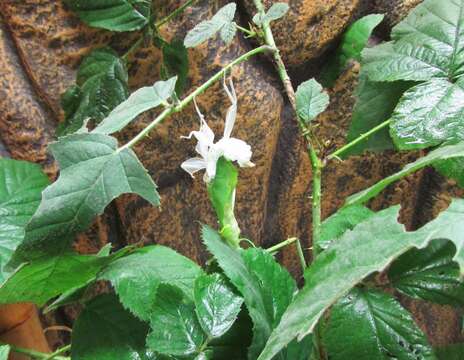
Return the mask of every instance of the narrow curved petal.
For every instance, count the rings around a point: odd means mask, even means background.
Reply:
[[[232,104],[229,108],[226,117],[224,131],[224,138],[230,138],[235,122],[237,114],[237,98],[235,90],[232,79],[229,80],[230,84],[230,91],[228,88],[224,77],[224,81],[223,85],[226,92]]]
[[[181,168],[187,172],[188,172],[193,178],[195,173],[201,170],[206,168],[206,162],[204,159],[200,158],[191,158],[181,163]]]

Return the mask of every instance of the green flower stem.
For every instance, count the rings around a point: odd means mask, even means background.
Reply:
[[[271,253],[278,251],[283,248],[298,241],[298,238],[297,238],[293,237],[295,238],[290,238],[279,243],[265,250],[268,252]]]
[[[238,25],[236,25],[236,28],[241,31],[248,35],[247,37],[252,37],[256,36],[256,33],[250,30]]]
[[[60,356],[59,355],[71,349],[71,345],[64,346],[53,353],[45,353],[29,349],[19,347],[9,344],[3,344],[10,346],[11,350],[11,351],[22,354],[27,355],[35,359],[46,360],[70,360],[71,358],[70,357],[66,357]]]
[[[339,158],[339,156],[354,146],[358,144],[378,131],[388,126],[389,126],[392,121],[391,119],[390,119],[378,125],[367,132],[363,134],[360,135],[360,136],[349,143],[345,145],[331,154],[326,158],[327,161],[335,158],[335,159]]]
[[[187,0],[186,2],[171,13],[157,22],[155,24],[157,28],[158,28],[165,24],[171,20],[175,17],[180,14],[188,7],[195,3],[198,0]]]
[[[296,116],[300,129],[301,133],[305,140],[308,154],[312,168],[312,181],[313,185],[312,194],[312,226],[313,260],[318,256],[319,252],[318,244],[321,232],[321,195],[322,171],[324,164],[319,158],[311,137],[311,130],[307,125],[297,114],[296,97],[294,89],[284,63],[275,42],[269,21],[265,21],[260,25],[263,32],[264,43],[276,49],[273,54],[275,65],[280,78],[284,86],[287,96]],[[320,332],[317,325],[314,330],[314,334],[313,338],[317,352],[317,356],[321,359],[325,359],[321,344]],[[255,6],[262,17],[265,18],[265,8],[262,0],[253,0]]]
[[[227,65],[185,98],[176,104],[166,107],[163,112],[156,117],[147,127],[140,132],[131,140],[123,146],[119,148],[119,152],[124,149],[133,147],[137,143],[146,137],[149,133],[152,130],[166,118],[172,114],[180,112],[196,98],[208,89],[212,85],[226,74],[232,67],[241,63],[258,54],[268,51],[274,51],[275,48],[265,45],[254,49],[242,55]]]

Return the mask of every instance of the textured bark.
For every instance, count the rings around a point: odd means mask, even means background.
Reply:
[[[0,141],[12,157],[42,163],[53,178],[57,169],[46,151],[46,145],[53,139],[54,127],[63,118],[58,97],[74,81],[75,71],[80,59],[92,49],[107,44],[123,53],[138,34],[115,34],[86,27],[58,1],[32,0],[3,0],[0,4]],[[306,248],[310,248],[310,192],[311,170],[291,111],[269,58],[262,56],[234,68],[231,73],[239,96],[239,113],[234,135],[252,144],[256,169],[240,171],[240,183],[237,193],[237,215],[243,234],[265,247],[291,236],[300,236]],[[201,177],[193,180],[179,169],[180,163],[193,154],[194,143],[179,138],[198,126],[198,117],[191,106],[168,120],[134,149],[160,187],[162,212],[135,196],[125,196],[117,200],[97,222],[93,229],[76,242],[76,248],[83,252],[94,252],[109,240],[118,247],[128,243],[158,243],[168,245],[202,263],[208,256],[200,242],[198,220],[213,225],[215,221]],[[291,10],[286,18],[276,22],[274,27],[279,47],[294,76],[295,85],[306,79],[306,73],[317,74],[320,68],[307,66],[322,61],[335,46],[344,29],[359,16],[375,12],[387,12],[387,21],[378,35],[385,38],[391,25],[397,23],[418,0],[288,0]],[[342,163],[333,162],[324,170],[323,217],[329,216],[339,207],[347,196],[372,184],[417,158],[418,154],[387,152],[356,157]],[[451,195],[463,195],[453,185],[426,169],[391,186],[369,205],[377,210],[399,202],[403,205],[401,220],[411,229],[418,227],[446,206]],[[319,117],[316,134],[326,154],[343,143],[354,103],[353,90],[357,83],[358,65],[353,64],[330,90],[331,104],[328,111]],[[190,88],[198,85],[238,55],[250,49],[254,44],[238,36],[228,48],[215,39],[189,52],[191,67],[188,84]],[[459,336],[456,325],[461,320],[455,310],[407,300],[404,304],[412,309],[434,343],[441,344],[456,341]],[[131,56],[129,69],[131,89],[151,84],[159,78],[161,53],[155,48],[147,45]],[[199,21],[208,18],[228,0],[202,0],[161,30],[166,38],[181,37]],[[229,103],[219,83],[196,100],[216,134],[222,132],[223,120]],[[153,112],[142,116],[119,135],[121,141],[126,141],[148,123],[157,113]],[[280,255],[283,262],[295,275],[300,276],[299,265],[294,248],[287,248]],[[251,0],[244,0],[239,3],[240,20],[246,25],[254,12]],[[184,1],[158,1],[162,13],[167,14]],[[70,324],[76,313],[70,310],[56,315],[63,323]],[[436,325],[440,316],[449,320]]]

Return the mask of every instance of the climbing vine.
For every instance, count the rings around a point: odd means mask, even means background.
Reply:
[[[150,0],[72,0],[64,2],[89,26],[119,32],[137,31],[139,35],[123,55],[108,47],[93,50],[81,61],[75,83],[61,97],[66,120],[57,128],[57,139],[48,148],[61,169],[57,180],[50,184],[38,165],[11,159],[0,159],[0,304],[31,302],[50,311],[75,302],[84,306],[74,325],[71,343],[49,355],[7,344],[0,346],[0,359],[7,359],[9,352],[23,353],[38,359],[68,359],[67,352],[76,360],[135,359],[313,359],[446,359],[462,350],[459,346],[434,350],[410,314],[386,288],[413,298],[459,307],[464,304],[464,221],[464,201],[456,198],[437,218],[415,231],[407,231],[398,221],[399,207],[395,206],[374,213],[365,204],[392,183],[428,165],[464,186],[464,32],[464,3],[451,0],[425,0],[391,31],[391,41],[368,48],[368,38],[384,17],[377,13],[358,20],[347,30],[332,60],[324,68],[321,78],[304,80],[296,89],[274,40],[273,22],[285,16],[289,8],[286,3],[275,3],[267,9],[260,0],[254,0],[256,14],[247,28],[236,23],[236,4],[231,2],[188,31],[184,39],[165,40],[159,30],[196,3],[190,0],[161,20]],[[271,58],[311,161],[312,195],[312,247],[304,250],[297,238],[286,239],[271,248],[261,249],[242,233],[234,211],[236,189],[241,169],[253,173],[253,148],[233,135],[239,104],[230,69],[259,55]],[[162,203],[156,185],[132,149],[173,115],[194,106],[199,120],[183,141],[196,140],[195,156],[178,165],[193,177],[200,174],[217,218],[217,224],[201,225],[201,241],[212,256],[204,268],[166,246],[157,245],[125,247],[114,252],[109,244],[93,255],[76,254],[71,246],[77,235],[88,229],[111,202],[122,194],[135,193],[156,207]],[[322,188],[325,166],[353,155],[393,148],[403,151],[422,149],[424,155],[398,172],[345,200],[345,205],[323,222],[321,215]],[[314,133],[315,119],[326,110],[330,100],[322,85],[330,87],[351,59],[362,63],[357,101],[346,145],[325,156]],[[227,45],[237,36],[253,37],[256,47],[233,60],[197,88],[187,90],[189,66],[188,51],[217,36]],[[127,66],[134,50],[151,43],[163,52],[162,79],[129,93]],[[209,128],[208,119],[195,100],[218,81],[231,104],[224,111],[224,130],[220,138]],[[283,247],[296,245],[306,281],[300,289],[295,279],[273,257]],[[114,135],[149,110],[157,110],[157,116],[135,136],[121,144]],[[92,297],[92,288],[101,280],[111,283],[113,292]],[[381,284],[375,276],[380,273],[385,275]]]

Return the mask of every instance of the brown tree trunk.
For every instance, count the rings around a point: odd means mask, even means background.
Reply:
[[[97,46],[108,45],[124,53],[135,35],[115,34],[88,28],[64,8],[61,1],[31,0],[3,0],[0,4],[0,139],[13,157],[42,163],[52,177],[57,169],[44,148],[54,137],[54,126],[63,119],[58,99],[61,93],[74,82],[75,70],[81,57]],[[237,199],[237,215],[243,234],[264,246],[270,246],[288,237],[299,236],[306,249],[310,247],[310,189],[311,171],[290,109],[272,65],[267,57],[259,57],[234,68],[232,74],[239,97],[239,114],[234,135],[252,144],[256,169],[241,171]],[[118,246],[136,242],[165,244],[200,262],[208,258],[201,243],[197,220],[214,225],[215,221],[201,178],[192,180],[179,169],[180,163],[192,154],[193,144],[180,138],[197,125],[198,119],[192,106],[185,111],[169,119],[134,149],[160,187],[163,211],[157,210],[136,196],[125,196],[115,202],[90,232],[76,243],[76,248],[86,252],[93,252],[110,240]],[[358,17],[373,12],[387,12],[387,22],[379,36],[387,39],[388,30],[420,0],[287,0],[291,7],[290,15],[275,24],[277,42],[290,69],[295,85],[318,73],[345,28]],[[416,158],[416,153],[386,153],[353,158],[342,163],[331,163],[324,173],[323,216],[328,216],[339,207],[347,196],[368,186],[396,171],[404,164]],[[426,169],[390,187],[369,205],[376,210],[397,203],[403,204],[402,221],[411,229],[421,225],[445,206],[451,194],[461,196],[461,191]],[[349,68],[330,91],[331,103],[329,110],[318,119],[319,124],[317,135],[326,152],[343,143],[354,103],[353,90],[357,82],[358,68],[356,64]],[[189,87],[195,87],[237,56],[255,45],[238,35],[228,48],[216,39],[190,51]],[[413,310],[434,345],[458,341],[460,334],[460,315],[451,309],[405,300],[404,304]],[[159,80],[160,51],[149,45],[137,51],[130,60],[130,83],[132,90]],[[162,29],[163,36],[183,38],[196,23],[211,16],[226,0],[202,0]],[[215,131],[221,131],[228,102],[218,83],[197,100],[209,123]],[[295,249],[289,247],[280,255],[283,262],[296,276],[301,276]],[[120,140],[127,140],[151,120],[154,113],[142,116],[120,135]],[[246,25],[253,13],[252,0],[239,1],[240,20]],[[158,0],[161,13],[167,14],[184,1]],[[75,312],[65,312],[60,315],[71,321]]]

